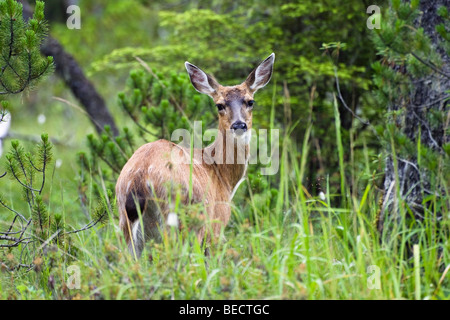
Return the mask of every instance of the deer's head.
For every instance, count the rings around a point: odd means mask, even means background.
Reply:
[[[230,130],[237,135],[241,135],[252,128],[252,112],[255,102],[253,97],[257,90],[265,86],[271,79],[275,55],[273,52],[269,57],[264,60],[257,68],[253,70],[242,84],[234,86],[222,86],[211,76],[206,73],[196,66],[186,62],[185,65],[190,77],[190,79],[194,87],[198,92],[209,95],[214,101],[217,107],[219,115],[219,130],[222,131]]]

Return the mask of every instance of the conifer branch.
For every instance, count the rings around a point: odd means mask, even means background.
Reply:
[[[26,23],[22,19],[23,6],[14,0],[1,0],[1,21],[9,21],[8,25],[0,25],[0,40],[1,46],[0,64],[1,68],[0,77],[0,95],[8,95],[20,93],[33,86],[47,74],[51,72],[53,68],[53,61],[51,57],[43,57],[39,54],[40,44],[45,36],[47,31],[45,21],[42,20],[44,7],[43,1],[36,1],[36,11],[33,18]]]
[[[411,51],[411,55],[413,56],[419,61],[423,64],[425,65],[437,73],[438,73],[444,76],[445,77],[450,79],[450,75],[449,75],[445,73],[441,70],[436,67],[430,62],[424,60],[418,56],[418,55]]]

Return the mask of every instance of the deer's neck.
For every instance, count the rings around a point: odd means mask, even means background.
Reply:
[[[218,177],[220,183],[224,184],[230,192],[232,194],[235,188],[243,178],[246,172],[247,168],[250,151],[249,140],[250,142],[250,131],[248,131],[241,137],[237,138],[229,132],[227,137],[226,132],[221,130],[221,135],[209,146],[205,148],[208,152],[213,158],[209,160],[210,166]]]

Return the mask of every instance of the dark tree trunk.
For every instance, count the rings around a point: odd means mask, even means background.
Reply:
[[[66,52],[60,43],[55,39],[50,36],[48,36],[46,41],[42,44],[41,49],[42,54],[53,57],[57,73],[71,90],[73,94],[80,102],[88,114],[98,133],[102,133],[104,126],[109,125],[114,135],[118,135],[118,130],[113,118],[106,105],[104,100],[99,94],[92,83],[86,77],[83,71],[72,55]],[[26,0],[17,0],[23,4],[23,14],[25,21],[32,17],[33,12],[30,6]]]
[[[445,135],[445,121],[437,126],[430,124],[426,115],[431,111],[439,112],[446,120],[449,110],[449,102],[445,100],[450,94],[445,92],[450,90],[450,62],[449,57],[440,45],[444,41],[439,36],[435,28],[442,20],[437,13],[437,9],[445,4],[448,8],[448,0],[429,0],[420,2],[420,9],[423,13],[416,23],[416,27],[424,27],[425,34],[430,38],[435,49],[442,58],[443,64],[438,70],[434,70],[431,74],[418,79],[413,79],[414,85],[409,97],[405,97],[403,101],[404,105],[389,105],[389,111],[397,110],[401,108],[406,108],[406,112],[395,120],[395,125],[412,141],[416,143],[420,135],[420,144],[441,154],[443,153],[443,145],[450,142],[450,137]],[[398,176],[400,196],[414,213],[416,219],[423,219],[423,211],[422,201],[424,196],[434,193],[438,195],[445,195],[437,190],[443,190],[443,186],[431,185],[429,169],[419,166],[416,155],[411,155],[410,159],[404,159],[400,156],[397,157],[398,167]],[[398,203],[396,199],[395,172],[394,168],[393,157],[389,156],[386,163],[384,188],[385,194],[383,207],[378,224],[378,229],[388,231],[393,223],[400,222]],[[442,212],[437,212],[438,216],[442,216]],[[386,217],[390,218],[385,221]]]

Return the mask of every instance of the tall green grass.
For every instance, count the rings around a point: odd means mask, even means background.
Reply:
[[[278,184],[274,209],[260,204],[260,199],[253,194],[249,183],[241,185],[241,194],[246,184],[250,195],[246,197],[239,196],[233,204],[231,223],[222,231],[225,240],[212,243],[209,256],[205,255],[193,232],[203,221],[191,213],[199,208],[177,208],[181,221],[191,227],[180,230],[164,229],[162,243],[149,243],[141,258],[136,262],[128,252],[114,211],[110,212],[110,221],[103,227],[76,234],[72,243],[77,249],[75,255],[69,255],[62,250],[54,248],[47,250],[36,270],[12,274],[4,270],[0,273],[0,298],[39,299],[448,299],[450,295],[449,268],[450,264],[448,200],[440,203],[444,215],[440,222],[428,213],[423,222],[406,223],[406,219],[387,236],[378,234],[375,223],[381,209],[380,194],[372,180],[367,179],[360,192],[350,192],[346,174],[350,170],[344,161],[345,150],[354,147],[342,145],[339,115],[335,100],[335,118],[336,142],[339,158],[340,192],[332,193],[328,176],[325,200],[310,195],[303,186],[307,163],[309,159],[311,125],[307,127],[302,146],[298,148],[290,137],[288,127],[281,148],[280,170],[277,178]],[[68,268],[72,265],[79,266],[81,273],[81,289],[67,288]],[[75,217],[65,215],[67,222],[78,226],[81,215]],[[366,173],[370,167],[368,155],[361,169]],[[414,245],[413,255],[409,255],[406,249],[409,244]],[[374,289],[375,280],[379,269],[379,287]],[[436,208],[436,198],[430,200],[430,208]],[[398,207],[407,208],[402,200],[398,198]],[[355,171],[350,175],[358,176],[364,173]],[[65,206],[60,209],[66,214]],[[340,196],[344,201],[336,201]]]

